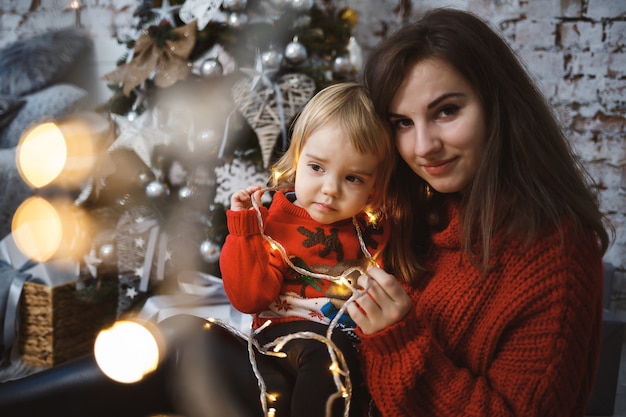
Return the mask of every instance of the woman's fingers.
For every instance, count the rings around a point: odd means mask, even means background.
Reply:
[[[358,283],[362,288],[367,289],[364,294],[356,299],[353,304],[348,306],[348,312],[353,319],[365,334],[370,334],[381,330],[401,320],[408,312],[411,307],[411,302],[410,298],[404,289],[398,282],[394,276],[388,274],[380,268],[374,267],[368,269],[368,276],[363,275],[358,279]]]

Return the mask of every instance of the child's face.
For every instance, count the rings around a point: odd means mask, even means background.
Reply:
[[[324,224],[328,224],[350,218],[362,210],[374,189],[379,159],[375,154],[359,154],[339,127],[334,123],[330,123],[313,132],[304,145],[297,166],[295,180],[296,205],[305,209],[314,220]]]

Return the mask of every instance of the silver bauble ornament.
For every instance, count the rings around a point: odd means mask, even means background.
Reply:
[[[333,72],[336,74],[345,76],[351,74],[354,68],[352,63],[349,57],[343,56],[339,56],[334,59],[333,65]]]
[[[178,194],[180,200],[187,200],[193,197],[194,193],[193,189],[188,186],[184,186],[179,189]]]
[[[199,250],[203,260],[208,263],[214,263],[218,261],[221,253],[221,247],[216,243],[212,241],[207,239],[200,243]]]
[[[247,15],[243,13],[235,12],[231,12],[228,16],[226,20],[226,24],[229,26],[234,28],[238,28],[246,24],[248,20]]]
[[[152,198],[160,198],[169,195],[169,189],[166,184],[156,180],[150,182],[146,187],[145,191],[147,197]]]
[[[228,10],[233,11],[240,11],[245,10],[245,9],[247,5],[247,0],[223,0],[222,2],[222,6]]]
[[[294,40],[288,44],[285,49],[284,56],[286,60],[293,64],[299,64],[303,62],[307,59],[307,51],[304,45],[299,42]]]
[[[309,10],[313,7],[314,3],[314,0],[291,0],[291,7],[296,10],[301,11],[305,11]]]
[[[223,75],[223,67],[217,58],[208,58],[201,64],[200,69],[200,73],[203,77],[208,78],[215,78]]]
[[[261,59],[264,69],[279,69],[281,65],[282,59],[282,54],[273,48],[267,51],[266,51],[261,54]]]

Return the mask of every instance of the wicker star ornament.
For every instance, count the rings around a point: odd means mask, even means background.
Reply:
[[[290,122],[302,109],[315,93],[316,87],[313,79],[304,74],[292,73],[278,77],[270,86],[265,83],[258,83],[255,89],[255,80],[248,78],[243,78],[233,85],[233,97],[238,110],[245,118],[257,136],[261,150],[264,168],[268,168],[277,140],[286,124]]]

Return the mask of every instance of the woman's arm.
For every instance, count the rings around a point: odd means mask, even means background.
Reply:
[[[371,393],[383,416],[453,415],[474,416],[561,416],[584,415],[595,372],[601,321],[601,297],[602,267],[593,243],[563,249],[553,242],[533,248],[536,260],[522,251],[482,282],[454,275],[455,267],[448,275],[442,267],[424,290],[408,290],[414,307],[400,320],[392,324],[394,315],[398,313],[396,298],[384,296],[376,304],[361,298],[361,310],[350,307],[349,312],[362,329],[361,353],[363,370]],[[371,333],[385,322],[387,307],[390,312],[385,328]],[[379,272],[372,271],[372,280],[381,281]],[[374,292],[373,298],[391,292]]]

